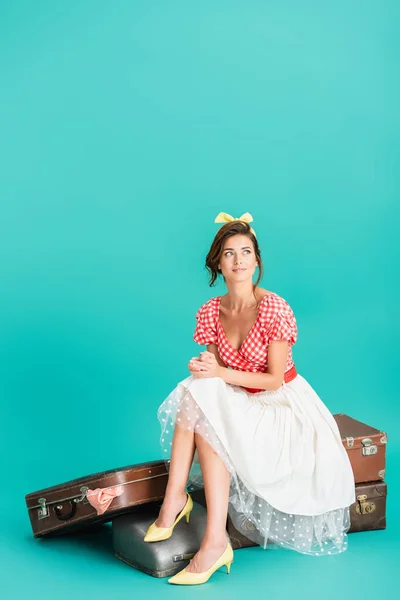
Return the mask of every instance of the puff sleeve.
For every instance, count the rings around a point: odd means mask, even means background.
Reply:
[[[298,335],[297,325],[294,313],[290,306],[287,302],[283,301],[274,307],[274,309],[271,314],[267,332],[268,343],[279,340],[287,340],[292,346],[296,343]]]
[[[199,308],[196,314],[196,327],[193,336],[195,342],[201,345],[207,345],[213,343],[217,344],[218,339],[217,334],[213,309],[211,304],[207,302]]]

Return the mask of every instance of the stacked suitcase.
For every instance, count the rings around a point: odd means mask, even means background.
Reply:
[[[356,532],[365,530],[386,529],[386,507],[387,485],[384,480],[386,472],[386,453],[387,435],[383,431],[369,426],[341,413],[334,416],[339,428],[344,446],[348,453],[354,474],[355,482],[356,502],[352,505],[350,513],[351,525],[349,532]]]
[[[190,493],[195,503],[189,526],[183,520],[178,523],[171,538],[159,543],[144,543],[143,538],[149,525],[157,518],[166,489],[168,474],[165,461],[160,460],[123,467],[86,476],[28,494],[25,498],[34,537],[49,537],[69,532],[75,532],[99,523],[113,521],[113,551],[116,556],[130,565],[156,577],[172,576],[186,566],[199,547],[204,533],[206,520],[206,506],[204,489]],[[335,418],[354,473],[356,501],[350,508],[351,527],[349,532],[355,532],[386,528],[386,505],[387,485],[385,480],[387,434],[382,431],[369,426],[344,414],[335,414]],[[236,530],[228,515],[227,530],[233,549],[256,545]]]

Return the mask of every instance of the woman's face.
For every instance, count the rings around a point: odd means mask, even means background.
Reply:
[[[218,266],[221,270],[223,276],[227,279],[234,281],[243,281],[252,277],[258,264],[254,250],[253,244],[248,236],[237,234],[226,239],[223,248]]]

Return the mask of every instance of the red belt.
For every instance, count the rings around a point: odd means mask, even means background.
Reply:
[[[284,377],[284,382],[287,383],[291,381],[297,376],[297,372],[294,364],[289,370],[285,372]],[[264,391],[269,391],[264,389],[248,388],[243,386],[239,386],[250,393],[256,393]]]

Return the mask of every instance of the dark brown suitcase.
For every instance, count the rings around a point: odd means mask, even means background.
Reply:
[[[383,481],[372,482],[356,484],[355,488],[357,501],[350,507],[350,515],[351,525],[349,533],[356,532],[382,529],[386,529],[386,509],[387,483]]]
[[[380,430],[365,424],[345,414],[341,413],[333,415],[339,428],[343,444],[348,454],[354,475],[355,483],[384,480],[386,471],[386,454],[387,434]]]
[[[387,485],[385,481],[376,481],[374,482],[356,484],[355,489],[357,501],[350,506],[350,519],[351,525],[348,533],[382,529],[386,529],[386,507]],[[227,521],[227,531],[230,538],[233,550],[237,549],[249,547],[257,545],[235,528],[229,515]],[[194,501],[206,507],[204,488],[190,492]]]
[[[94,524],[110,521],[113,517],[130,511],[134,506],[163,499],[168,479],[168,473],[164,459],[109,470],[82,477],[51,487],[46,488],[26,495],[25,500],[33,532],[35,537],[57,535]],[[87,498],[88,490],[111,488],[117,486],[122,486],[122,494],[113,499],[103,514],[99,515],[97,511],[89,502]]]

